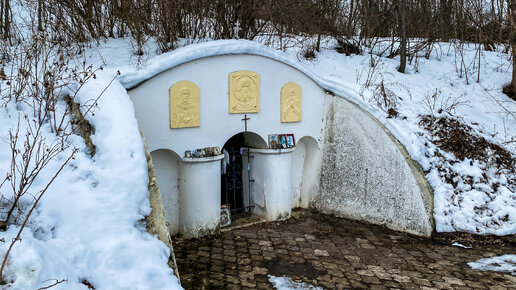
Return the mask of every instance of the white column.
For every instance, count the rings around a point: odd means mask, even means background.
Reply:
[[[252,198],[255,206],[254,213],[264,217],[269,221],[285,219],[291,216],[292,202],[291,161],[291,156],[294,148],[274,150],[276,149],[255,149],[251,148],[250,151],[254,157],[251,161],[251,176],[254,180],[252,191]]]
[[[207,235],[218,233],[220,226],[221,186],[221,174],[220,169],[221,165],[220,161],[225,155],[218,155],[220,156],[201,158],[183,158],[180,167],[179,181],[180,203],[180,234],[187,238],[195,238]]]

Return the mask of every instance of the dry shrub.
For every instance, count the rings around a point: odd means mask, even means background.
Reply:
[[[430,132],[435,139],[433,142],[441,149],[447,152],[453,153],[456,158],[460,160],[469,159],[482,161],[488,164],[494,163],[498,168],[502,168],[514,171],[516,164],[516,160],[509,151],[496,144],[491,143],[484,138],[473,133],[475,131],[469,126],[461,123],[457,120],[445,117],[437,118],[433,116],[427,115],[421,118],[420,125]]]

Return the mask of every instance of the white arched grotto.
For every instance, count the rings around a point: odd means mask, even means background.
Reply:
[[[242,154],[243,206],[253,206],[252,212],[269,220],[287,219],[295,207],[312,208],[321,212],[385,225],[393,229],[426,236],[433,231],[432,194],[420,169],[410,158],[402,145],[371,115],[342,96],[337,96],[320,86],[310,74],[275,51],[250,42],[234,41],[217,41],[183,48],[157,58],[148,68],[123,76],[121,82],[125,85],[134,104],[138,122],[151,152],[171,234],[179,233],[187,237],[197,237],[218,232],[219,228],[222,189],[225,185],[221,175],[226,161],[223,155],[200,158],[185,158],[185,151],[214,146],[222,148],[239,140],[246,148]],[[269,134],[294,134],[297,147],[284,149],[269,149],[268,144]],[[299,105],[285,96],[296,94],[296,89],[301,91]],[[257,103],[253,98],[254,93],[259,99]],[[183,103],[182,98],[190,98]]]

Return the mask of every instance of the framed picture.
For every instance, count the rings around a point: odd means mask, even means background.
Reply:
[[[202,149],[196,149],[196,157],[199,158],[205,157],[204,150]]]
[[[191,151],[187,150],[188,151],[185,151],[184,157],[187,158],[191,158],[192,156],[191,155]]]
[[[278,134],[279,144],[279,148],[287,148],[287,135],[283,134],[279,135]]]
[[[212,147],[214,155],[220,155],[222,154],[219,147],[217,145],[216,147]]]
[[[278,135],[276,134],[270,134],[268,135],[269,147],[271,149],[278,149],[279,142],[278,141]]]
[[[197,155],[197,151],[195,150],[190,150],[190,154],[191,158],[197,158],[198,156]]]
[[[231,225],[231,216],[229,203],[221,206],[220,222],[220,226],[222,227],[226,227]]]
[[[295,147],[295,141],[294,134],[287,134],[287,147],[291,148],[294,147]]]
[[[203,148],[204,152],[205,152],[205,156],[208,157],[209,157],[214,155],[210,147],[205,147],[207,148]]]

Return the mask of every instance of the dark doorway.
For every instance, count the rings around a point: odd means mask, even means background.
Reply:
[[[223,205],[229,204],[232,216],[239,215],[247,212],[244,203],[244,188],[243,173],[244,175],[243,154],[248,151],[245,147],[244,136],[243,134],[237,134],[228,140],[224,146],[223,151],[226,156],[223,160],[221,179],[221,200]]]

